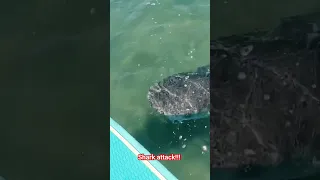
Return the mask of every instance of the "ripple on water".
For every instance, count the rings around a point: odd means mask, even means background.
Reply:
[[[152,153],[182,153],[183,161],[174,163],[168,162],[163,163],[180,179],[191,180],[195,178],[202,179],[206,179],[210,173],[208,153],[204,153],[203,142],[204,136],[208,137],[209,128],[198,129],[201,125],[195,127],[193,123],[189,126],[185,125],[175,125],[167,122],[166,118],[154,113],[150,107],[146,96],[150,85],[172,74],[187,71],[194,70],[199,66],[209,63],[209,53],[203,53],[209,50],[209,30],[204,30],[206,23],[209,29],[209,6],[205,7],[197,8],[197,4],[210,4],[209,0],[143,0],[139,1],[115,1],[111,4],[111,22],[112,36],[111,63],[111,115],[126,129],[130,131],[134,137]],[[207,12],[207,17],[202,15]],[[195,163],[198,168],[194,168]],[[116,18],[113,22],[112,17]]]

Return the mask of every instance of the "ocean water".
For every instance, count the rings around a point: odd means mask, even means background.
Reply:
[[[209,139],[208,120],[206,119],[181,125],[174,125],[166,122],[165,118],[157,116],[149,106],[146,96],[149,86],[162,78],[175,73],[192,70],[199,66],[209,64],[209,39],[238,33],[243,33],[258,29],[268,29],[277,25],[281,17],[320,11],[319,1],[315,0],[304,1],[300,0],[294,2],[287,0],[275,1],[277,0],[265,1],[245,0],[241,1],[233,0],[221,0],[217,1],[201,0],[152,0],[150,1],[111,1],[111,44],[111,116],[128,131],[152,153],[182,153],[183,160],[179,162],[162,162],[178,179],[209,179],[209,154],[202,151],[202,146],[208,145]],[[211,20],[212,25],[210,30],[209,25]],[[212,14],[210,18],[210,5]]]
[[[151,85],[165,77],[176,73],[195,70],[198,66],[209,65],[210,11],[210,0],[140,0],[130,1],[112,0],[110,10],[110,44],[111,48],[110,55],[110,99],[111,116],[153,154],[166,153],[182,153],[182,160],[178,162],[161,162],[179,179],[209,179],[210,170],[209,166],[210,158],[209,153],[203,150],[202,146],[209,146],[209,119],[203,119],[195,122],[191,121],[187,123],[178,125],[167,122],[165,117],[160,117],[151,109],[147,99],[147,91]]]
[[[100,179],[107,176],[109,145],[106,138],[108,117],[103,122],[97,113],[106,111],[105,107],[96,103],[104,99],[98,91],[104,91],[104,87],[96,87],[102,80],[97,78],[97,69],[104,68],[95,63],[109,58],[105,51],[108,46],[106,15],[106,1],[97,0],[84,1],[51,0],[45,1],[37,0],[33,1],[6,1],[2,7],[0,36],[1,78],[1,93],[0,150],[0,176],[10,180]],[[111,115],[150,151],[154,153],[182,153],[183,161],[162,163],[180,179],[209,179],[209,153],[202,153],[201,146],[208,144],[208,121],[204,120],[178,126],[169,123],[153,114],[146,99],[147,89],[152,83],[174,73],[192,70],[197,67],[209,63],[209,22],[210,2],[212,13],[211,22],[216,25],[211,29],[212,37],[249,31],[258,27],[266,28],[277,23],[278,17],[319,10],[320,0],[280,0],[257,1],[253,0],[219,0],[213,1],[203,0],[136,1],[111,1],[111,111]],[[96,14],[90,13],[94,7]]]

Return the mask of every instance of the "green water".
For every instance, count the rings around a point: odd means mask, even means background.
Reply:
[[[168,169],[180,179],[209,179],[209,167],[210,157],[208,152],[202,153],[202,145],[209,145],[209,123],[208,119],[203,120],[182,125],[175,125],[166,122],[164,118],[160,118],[154,113],[150,107],[146,97],[148,89],[153,83],[169,75],[180,72],[191,71],[200,66],[209,64],[210,12],[209,0],[169,0],[147,1],[136,0],[134,1],[111,1],[110,24],[111,33],[110,37],[111,55],[110,61],[111,67],[111,76],[110,80],[111,96],[111,116],[139,141],[143,145],[152,153],[182,153],[182,160],[178,162],[162,162]]]
[[[266,29],[276,26],[281,17],[320,11],[319,0],[299,1],[294,2],[287,0],[278,1],[274,0],[264,1],[245,0],[241,1],[233,0],[211,1],[212,16],[210,17],[210,0],[167,0],[159,1],[136,1],[128,3],[127,1],[111,1],[111,106],[111,116],[127,130],[152,153],[182,153],[183,160],[179,162],[164,162],[162,163],[180,179],[209,179],[209,154],[201,152],[201,146],[207,144],[209,138],[208,133],[208,120],[199,121],[185,125],[178,126],[166,123],[164,119],[157,117],[149,106],[146,97],[147,90],[152,83],[174,73],[192,70],[196,67],[209,64],[209,42],[210,32],[209,23],[210,18],[212,25],[211,38],[226,35],[251,31],[257,28]],[[182,135],[182,141],[178,138]],[[182,148],[185,143],[187,147]],[[186,136],[187,140],[183,141]]]

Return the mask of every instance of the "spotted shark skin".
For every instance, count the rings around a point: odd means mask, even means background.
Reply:
[[[197,118],[209,108],[211,136],[210,148],[213,177],[221,180],[228,179],[270,179],[279,180],[306,176],[319,172],[320,158],[320,44],[319,28],[320,24],[320,12],[311,15],[283,18],[279,26],[270,31],[260,31],[239,35],[219,38],[210,42],[210,66],[201,67],[193,72],[176,74],[168,77],[150,87],[148,94],[148,99],[152,107],[158,112],[168,117],[169,120],[181,122],[185,120]],[[259,173],[253,173],[260,169]]]
[[[211,143],[211,162],[212,172],[231,175],[227,178],[215,177],[219,179],[287,179],[306,176],[320,171],[319,167],[320,151],[320,75],[320,50],[319,46],[320,36],[318,29],[320,21],[307,20],[301,17],[284,18],[282,23],[272,31],[259,33],[257,32],[220,38],[211,42],[211,82],[210,86],[211,111],[210,116],[211,122],[210,127]],[[320,20],[320,12],[317,18]],[[259,169],[260,173],[254,173]]]
[[[155,110],[161,114],[165,115],[170,121],[175,122],[182,122],[186,120],[194,120],[209,117],[210,103],[210,77],[209,66],[204,66],[199,68],[194,72],[180,73],[172,75],[166,78],[150,87],[147,97],[151,105]]]

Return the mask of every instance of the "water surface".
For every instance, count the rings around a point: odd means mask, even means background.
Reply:
[[[157,116],[151,109],[146,97],[148,89],[151,85],[165,77],[176,73],[195,70],[199,66],[209,64],[209,41],[210,35],[209,22],[210,9],[209,4],[210,0],[169,0],[147,1],[138,0],[134,1],[111,1],[111,30],[110,34],[111,58],[110,57],[111,71],[110,85],[111,91],[111,116],[139,141],[143,145],[152,153],[182,153],[182,160],[178,162],[162,162],[179,179],[209,179],[209,159],[210,157],[208,152],[202,152],[202,145],[208,145],[209,139],[209,122],[207,118],[199,121],[181,125],[174,125],[167,122],[165,118]]]

